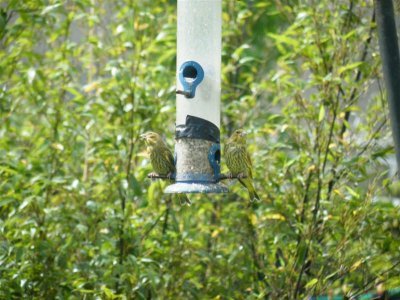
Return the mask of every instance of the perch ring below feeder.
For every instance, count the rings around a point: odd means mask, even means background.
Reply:
[[[166,175],[162,175],[151,173],[147,175],[147,178],[152,179],[158,179],[171,180],[175,180],[175,175],[170,175],[172,176]],[[235,176],[228,174],[220,174],[218,180],[219,181],[229,179],[238,179],[247,178],[247,176]]]

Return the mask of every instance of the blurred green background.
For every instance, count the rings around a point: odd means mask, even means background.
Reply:
[[[389,188],[394,179],[393,145],[382,78],[372,1],[350,0],[327,1],[241,0],[223,0],[222,144],[234,129],[243,128],[250,132],[248,143],[255,170],[255,184],[262,202],[250,205],[245,191],[235,182],[227,182],[232,193],[223,195],[191,195],[192,206],[181,206],[178,199],[161,193],[166,183],[148,180],[146,176],[152,170],[138,135],[149,130],[161,133],[173,148],[175,105],[176,1],[158,0],[71,0],[67,1],[21,0],[2,0],[0,7],[0,299],[301,299],[309,295],[330,294],[358,295],[382,283],[387,290],[400,286],[400,211],[398,199],[392,199]]]

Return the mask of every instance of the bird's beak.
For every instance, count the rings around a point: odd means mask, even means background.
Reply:
[[[247,136],[247,132],[243,131],[241,134],[241,137],[246,137]]]
[[[141,134],[140,137],[141,139],[146,140],[147,138],[147,134],[145,133],[143,134]]]

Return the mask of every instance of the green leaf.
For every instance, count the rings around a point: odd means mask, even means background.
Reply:
[[[352,63],[345,66],[340,67],[338,70],[338,74],[340,75],[344,73],[345,72],[356,69],[357,68],[364,63],[362,62],[354,62],[356,63]]]
[[[325,109],[324,105],[321,105],[320,108],[318,118],[318,122],[322,122],[325,117]]]
[[[295,48],[299,46],[299,42],[298,40],[287,36],[282,34],[282,35],[275,34],[271,33],[269,33],[268,36],[272,38],[278,43],[286,44]]]
[[[43,15],[47,14],[58,8],[63,4],[60,3],[56,3],[58,4],[50,5],[48,6],[43,9],[41,13]]]
[[[361,198],[360,197],[360,194],[350,187],[349,186],[345,186],[346,190],[348,191],[350,195],[357,199]]]
[[[104,293],[108,300],[109,299],[114,299],[118,298],[118,296],[114,294],[114,293],[111,289],[107,288],[104,284],[102,287],[101,285],[101,289]]]
[[[6,199],[0,200],[0,207],[4,206],[15,201],[14,199],[10,198]]]
[[[305,286],[305,288],[309,289],[313,287],[318,283],[318,279],[316,278],[314,278],[308,282]]]

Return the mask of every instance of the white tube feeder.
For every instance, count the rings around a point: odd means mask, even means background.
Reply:
[[[166,188],[165,193],[217,193],[228,192],[227,188],[219,184],[220,174],[220,98],[221,90],[220,78],[221,68],[221,0],[178,0],[177,61],[177,102],[175,160],[176,166],[175,183]]]

